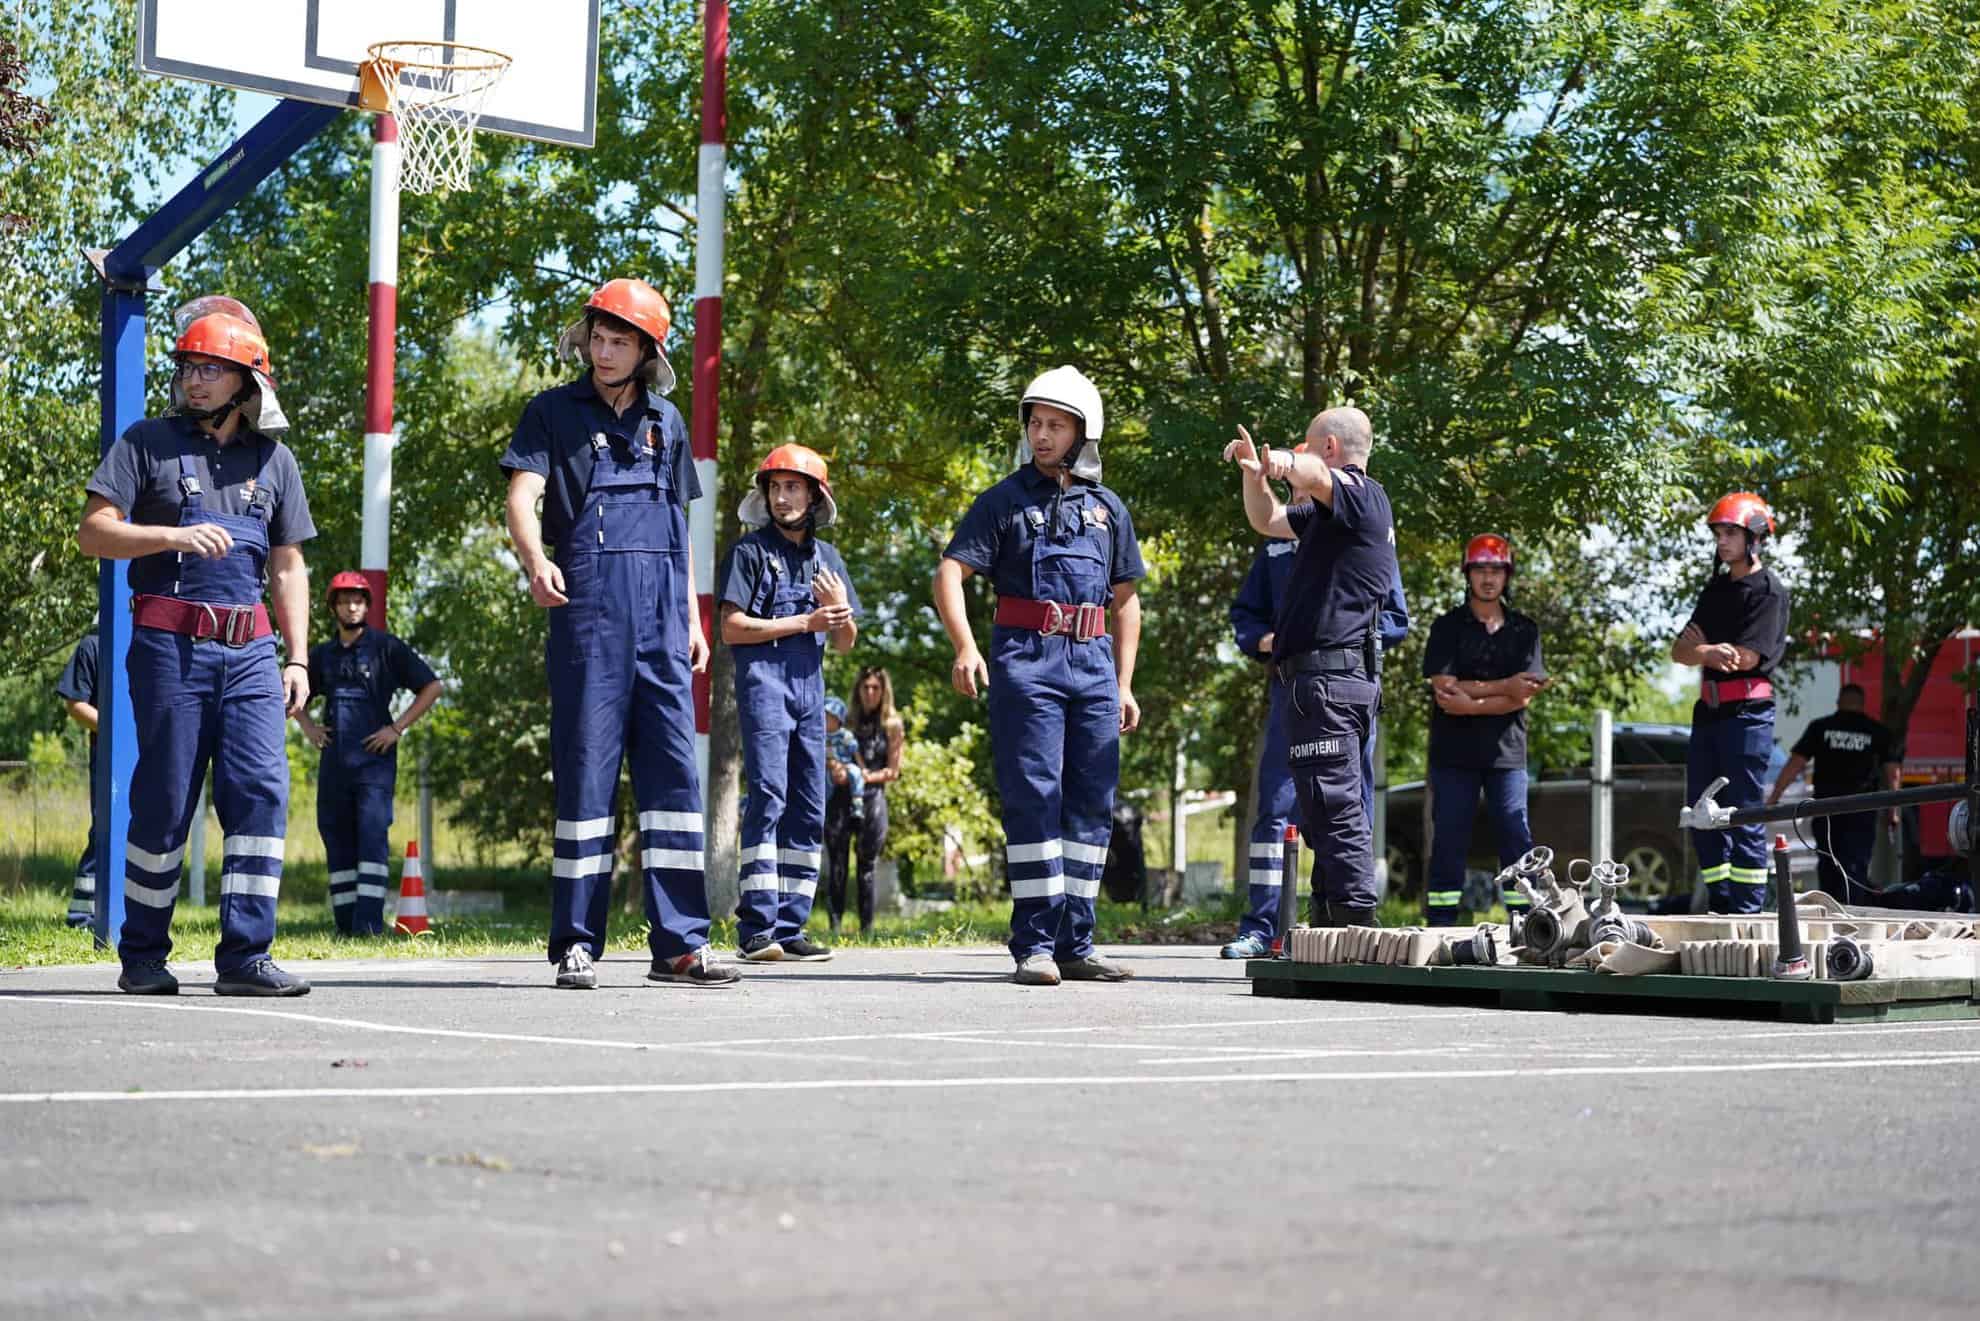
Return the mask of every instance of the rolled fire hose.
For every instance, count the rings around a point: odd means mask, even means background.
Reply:
[[[1827,967],[1830,980],[1843,981],[1863,980],[1870,977],[1874,970],[1872,952],[1853,936],[1836,936],[1829,939],[1827,951]]]

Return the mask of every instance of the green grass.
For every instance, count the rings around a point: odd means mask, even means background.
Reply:
[[[66,859],[55,864],[66,874],[86,842],[91,808],[81,776],[70,772],[35,785],[12,779],[0,788],[0,892],[24,880],[39,880],[44,858]],[[489,849],[447,820],[443,804],[435,803],[435,840],[422,842],[422,853],[446,869],[478,873],[515,869],[529,861],[521,849]],[[300,779],[292,785],[285,845],[285,892],[288,877],[306,873],[312,865],[321,874],[326,859],[316,823],[315,783]],[[391,834],[395,873],[406,842],[418,835],[417,797],[403,776]],[[221,868],[221,831],[216,817],[208,810],[206,862],[210,886],[217,886]]]
[[[534,881],[534,897],[524,899],[513,882],[505,888],[505,912],[437,919],[431,934],[415,938],[396,935],[357,939],[337,937],[319,882],[312,897],[291,896],[287,880],[279,908],[275,958],[290,959],[542,956],[549,923],[546,882],[539,874]],[[0,890],[0,968],[115,961],[112,951],[96,949],[90,933],[64,927],[67,878],[59,884],[31,884]],[[843,947],[900,948],[1003,943],[1008,934],[1009,904],[979,903],[914,916],[882,915],[872,931],[857,936],[850,921],[835,944]],[[1178,910],[1144,917],[1138,906],[1101,903],[1097,934],[1102,942],[1168,943],[1213,937],[1194,935],[1215,924],[1228,940],[1236,910]],[[197,961],[207,957],[218,938],[217,909],[181,903],[174,916],[174,957]],[[608,950],[623,953],[645,952],[647,928],[642,915],[614,912]],[[735,926],[732,918],[715,922],[711,937],[718,948],[734,948]],[[809,924],[813,938],[826,939],[826,919],[821,909]]]
[[[547,871],[510,850],[491,855],[461,833],[436,821],[438,867],[427,868],[430,889],[496,891],[504,895],[504,912],[439,919],[429,937],[336,938],[327,902],[327,870],[314,821],[314,787],[300,783],[292,800],[275,955],[279,959],[541,955],[549,923]],[[89,807],[78,779],[0,792],[0,967],[112,961],[113,953],[95,950],[91,936],[62,925],[73,864],[85,841]],[[1009,902],[985,902],[910,917],[883,915],[872,932],[855,937],[849,924],[838,944],[856,947],[916,947],[957,944],[1002,944],[1008,934]],[[1232,938],[1240,909],[1234,897],[1192,907],[1143,914],[1138,905],[1099,904],[1097,936],[1104,943],[1218,943]],[[216,908],[181,902],[174,918],[175,957],[205,959],[218,939]],[[1204,813],[1190,821],[1190,854],[1228,849],[1228,815]],[[642,914],[614,913],[611,951],[644,952],[646,929]],[[219,827],[209,818],[206,893],[217,900],[221,864]],[[1381,910],[1385,926],[1422,921],[1420,908],[1391,900]],[[393,837],[395,852],[411,834],[417,805],[401,801]],[[717,947],[734,947],[734,921],[725,919],[713,927]],[[814,938],[825,938],[823,905],[810,924]]]
[[[541,956],[550,918],[545,877],[510,873],[481,877],[475,888],[501,889],[506,896],[503,913],[436,919],[432,933],[416,938],[394,935],[356,939],[335,936],[320,872],[285,892],[279,907],[275,956],[279,959],[406,958]],[[96,949],[91,934],[63,926],[67,894],[66,870],[52,882],[0,887],[0,968],[115,961],[112,951]],[[868,934],[855,935],[850,920],[835,945],[857,948],[903,948],[1004,943],[1008,932],[1008,903],[973,903],[915,916],[882,915]],[[1138,905],[1100,902],[1096,938],[1106,944],[1207,944],[1232,939],[1239,910],[1235,899],[1144,914]],[[174,918],[175,957],[191,961],[205,960],[218,939],[217,908],[180,903]],[[641,914],[614,912],[608,949],[621,953],[644,953],[647,929]],[[1421,922],[1420,908],[1391,901],[1380,910],[1384,926]],[[716,921],[711,936],[718,949],[734,948],[735,928],[732,918]],[[826,918],[820,909],[809,927],[814,938],[826,939]],[[60,866],[59,859],[47,859],[41,870]]]

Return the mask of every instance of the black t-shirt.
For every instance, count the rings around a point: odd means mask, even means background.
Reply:
[[[1769,676],[1785,656],[1790,601],[1786,589],[1772,570],[1763,567],[1737,580],[1729,574],[1715,573],[1700,595],[1688,623],[1698,625],[1708,643],[1730,643],[1757,652],[1761,662],[1753,669],[1728,672],[1712,671],[1707,675],[1724,681]]]
[[[1785,655],[1790,604],[1787,590],[1772,570],[1763,567],[1737,580],[1727,573],[1715,572],[1700,595],[1688,623],[1698,625],[1708,643],[1730,643],[1756,652],[1760,663],[1752,669],[1728,672],[1706,669],[1702,678],[1723,681],[1770,677]],[[1717,709],[1720,716],[1742,709],[1746,701],[1727,701]],[[1694,710],[1694,718],[1712,716],[1714,712],[1701,701]]]
[[[1812,761],[1814,794],[1821,798],[1878,790],[1881,766],[1901,760],[1903,753],[1889,727],[1863,712],[1839,711],[1811,722],[1792,749],[1793,754]]]
[[[1396,574],[1393,516],[1385,490],[1355,464],[1333,471],[1332,507],[1313,501],[1290,506],[1286,518],[1299,544],[1276,632],[1273,658],[1282,659],[1321,648],[1361,648],[1375,624]]]
[[[1533,619],[1507,607],[1501,627],[1490,632],[1466,603],[1439,615],[1430,628],[1422,669],[1426,679],[1445,673],[1461,680],[1498,680],[1525,672],[1543,674],[1540,629]],[[1428,758],[1430,765],[1462,769],[1523,769],[1527,760],[1527,726],[1525,709],[1493,715],[1453,716],[1432,705]]]

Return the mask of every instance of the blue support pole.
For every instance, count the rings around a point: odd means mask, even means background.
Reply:
[[[105,284],[102,307],[101,453],[145,414],[145,291],[151,276],[343,112],[340,108],[283,100],[223,152],[210,165],[101,259]],[[125,860],[130,790],[136,758],[135,726],[129,703],[125,666],[130,634],[130,595],[125,562],[106,560],[99,565],[99,724],[97,774],[91,790],[100,834],[94,931],[100,944],[114,949],[120,937],[125,914]]]
[[[99,754],[93,791],[95,819],[99,823],[94,931],[101,946],[116,947],[125,914],[125,849],[129,817],[128,793],[136,758],[135,728],[124,677],[130,630],[130,595],[125,561],[101,560],[99,571]],[[101,383],[102,451],[144,415],[145,317],[143,293],[107,287],[103,300],[102,335],[103,374]]]

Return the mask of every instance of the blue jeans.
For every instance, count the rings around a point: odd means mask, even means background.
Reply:
[[[1483,789],[1486,810],[1496,825],[1501,868],[1512,864],[1532,847],[1527,807],[1527,775],[1524,767],[1487,770],[1433,766],[1428,769],[1433,806],[1433,835],[1428,872],[1426,907],[1431,925],[1455,925],[1463,896],[1465,868],[1478,796]],[[1508,897],[1509,905],[1519,896]]]

